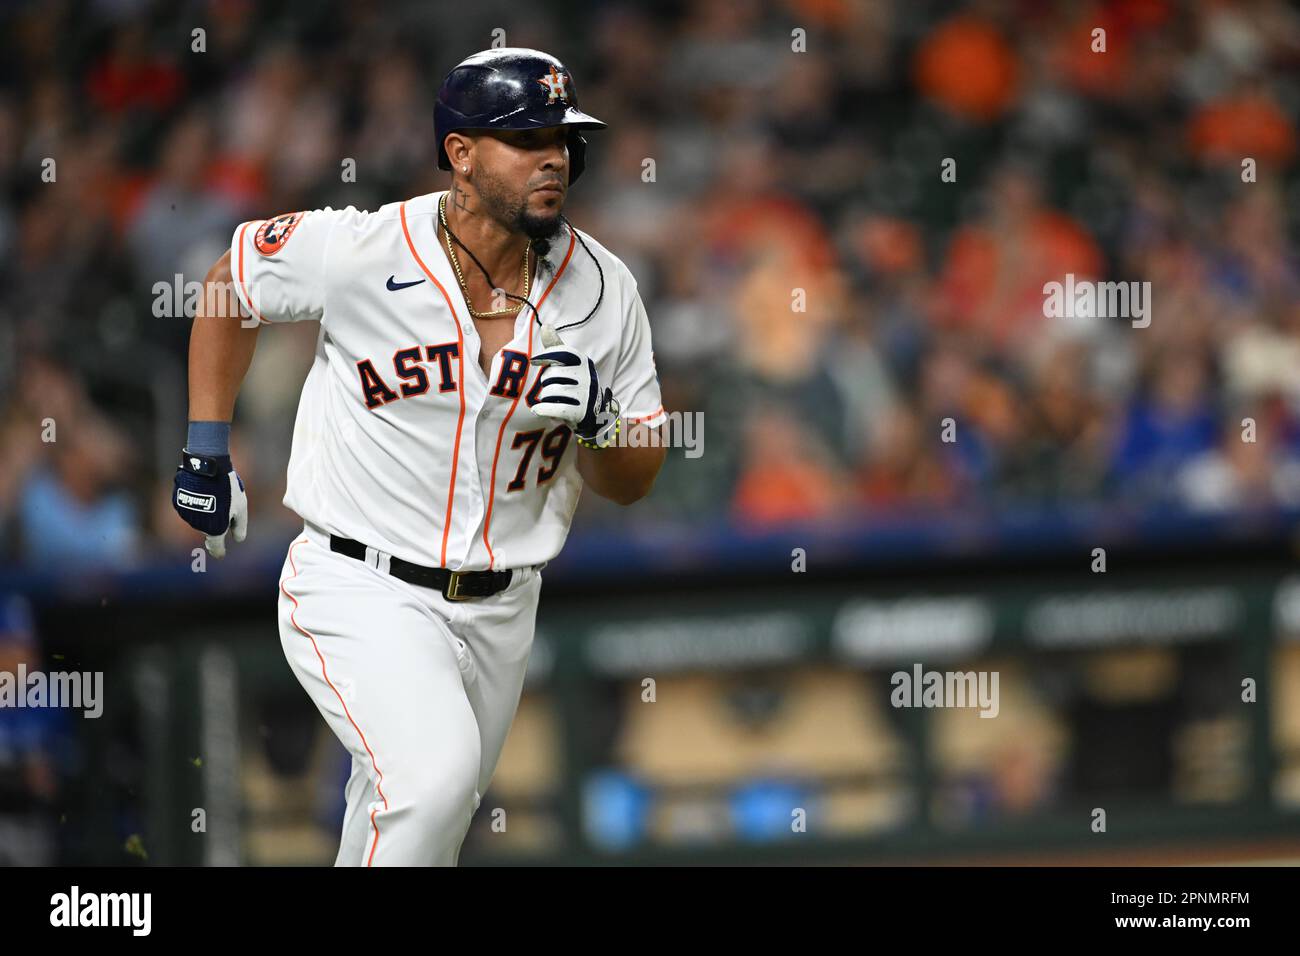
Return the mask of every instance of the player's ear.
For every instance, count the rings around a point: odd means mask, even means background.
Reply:
[[[452,167],[453,172],[464,166],[468,166],[472,158],[472,141],[465,133],[453,132],[447,135],[444,140],[444,147]]]

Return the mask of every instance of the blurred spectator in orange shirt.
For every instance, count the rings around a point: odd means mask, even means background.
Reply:
[[[1089,234],[1069,216],[1043,205],[1038,178],[1021,164],[1007,164],[996,172],[987,191],[987,210],[976,222],[957,231],[948,251],[937,295],[936,324],[968,333],[969,337],[998,350],[1006,349],[1014,336],[1026,333],[1019,345],[1025,346],[1044,321],[1044,284],[1053,281],[1062,282],[1069,272],[1078,280],[1101,276],[1104,257]]]
[[[1294,124],[1265,90],[1257,86],[1250,86],[1210,102],[1193,115],[1188,127],[1188,141],[1192,153],[1203,162],[1210,165],[1240,168],[1244,158],[1252,158],[1261,166],[1285,167],[1296,154],[1296,132]]]
[[[1017,96],[1020,69],[1016,54],[999,30],[985,19],[972,15],[959,15],[938,25],[920,44],[914,60],[914,75],[919,90],[955,115],[975,121],[992,121],[1008,110]]]
[[[753,413],[744,424],[745,438],[741,472],[732,503],[733,516],[740,526],[757,526],[823,518],[842,512],[850,498],[850,486],[830,452],[814,433],[778,406],[769,406]]]

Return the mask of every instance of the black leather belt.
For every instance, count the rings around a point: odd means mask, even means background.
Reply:
[[[389,557],[389,574],[408,583],[439,590],[448,601],[461,601],[494,595],[509,586],[513,574],[512,570],[458,572],[442,568],[428,567],[408,562],[396,557]],[[367,546],[360,542],[330,534],[330,550],[361,561],[366,561]]]

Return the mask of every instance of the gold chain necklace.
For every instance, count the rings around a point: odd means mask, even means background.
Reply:
[[[446,248],[465,299],[466,305],[471,315],[476,318],[506,315],[517,312],[524,306],[522,302],[507,308],[485,312],[476,311],[472,305],[469,289],[462,272],[458,257],[452,245],[445,211],[446,193],[439,200],[439,212]],[[529,296],[531,281],[530,271],[528,267],[529,247],[525,246],[522,273],[523,289],[522,298],[526,300]]]

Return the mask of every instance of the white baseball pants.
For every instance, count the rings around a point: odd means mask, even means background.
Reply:
[[[352,754],[352,771],[346,787],[346,811],[336,866],[455,865],[472,816],[488,787],[517,708],[533,637],[541,577],[539,568],[516,569],[509,587],[494,596],[450,603],[436,590],[408,584],[380,570],[387,560],[381,553],[364,562],[330,551],[328,535],[309,525],[289,548],[280,581],[279,620],[282,647],[291,668],[339,740]]]

